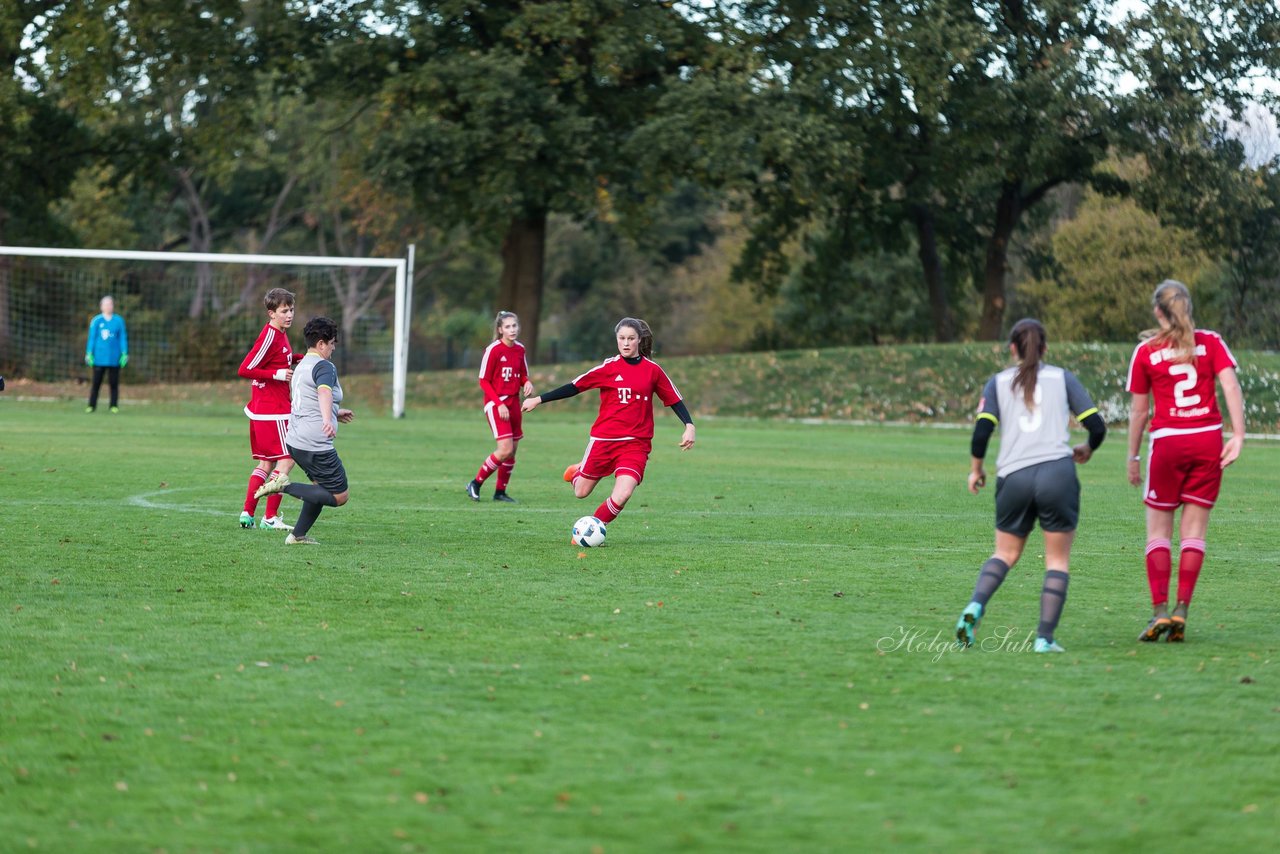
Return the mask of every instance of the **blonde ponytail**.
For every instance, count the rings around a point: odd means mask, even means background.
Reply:
[[[1161,328],[1144,331],[1141,337],[1173,349],[1176,354],[1172,361],[1191,364],[1195,359],[1195,327],[1192,315],[1192,301],[1187,285],[1169,278],[1158,285],[1153,295],[1152,303],[1157,312],[1169,323],[1168,328]]]

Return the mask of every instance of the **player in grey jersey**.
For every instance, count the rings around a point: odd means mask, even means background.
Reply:
[[[345,469],[333,446],[339,423],[349,423],[354,417],[352,410],[339,408],[343,395],[334,364],[330,360],[337,345],[338,326],[328,317],[317,317],[309,321],[303,331],[309,351],[294,369],[289,427],[285,437],[286,450],[314,483],[310,484],[291,483],[287,476],[272,477],[255,492],[255,498],[282,491],[304,502],[293,531],[285,539],[286,544],[317,545],[316,541],[307,535],[324,506],[340,506],[348,502],[349,490]]]
[[[983,565],[971,600],[956,625],[957,642],[966,648],[974,643],[976,630],[988,603],[1022,553],[1027,537],[1038,519],[1044,533],[1046,566],[1035,652],[1064,652],[1053,638],[1067,594],[1070,550],[1079,516],[1079,487],[1074,464],[1087,462],[1105,437],[1106,426],[1087,392],[1070,371],[1042,362],[1047,347],[1044,326],[1034,319],[1022,319],[1010,330],[1010,352],[1019,363],[993,376],[985,385],[971,444],[972,463],[967,486],[975,495],[987,480],[983,464],[988,442],[997,424],[1003,425],[997,467],[995,553]],[[1089,432],[1088,442],[1069,446],[1068,418],[1071,413]]]

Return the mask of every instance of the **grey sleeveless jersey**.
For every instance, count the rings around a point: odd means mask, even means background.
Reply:
[[[1048,364],[1041,364],[1038,371],[1033,407],[1027,408],[1022,388],[1013,389],[1012,383],[1018,369],[1011,367],[991,377],[985,386],[978,416],[991,418],[1001,425],[1001,442],[997,465],[997,476],[1001,477],[1023,468],[1072,455],[1068,426],[1071,413],[1080,420],[1096,410],[1088,393],[1070,371]]]
[[[315,452],[333,450],[334,440],[325,435],[322,429],[323,423],[317,391],[322,384],[331,387],[333,399],[331,418],[335,433],[338,429],[337,413],[343,397],[335,366],[315,353],[308,352],[295,368],[292,380],[291,409],[289,424],[285,438],[286,444],[295,448]]]

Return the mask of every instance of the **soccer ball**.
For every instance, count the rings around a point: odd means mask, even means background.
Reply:
[[[584,547],[598,547],[604,543],[606,535],[606,525],[594,516],[584,516],[574,523],[571,538],[571,542],[576,545]]]

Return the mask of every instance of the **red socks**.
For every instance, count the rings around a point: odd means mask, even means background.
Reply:
[[[501,464],[494,454],[490,454],[481,466],[474,479],[479,484],[483,484],[491,474],[498,470]]]
[[[1158,606],[1167,602],[1171,576],[1171,548],[1170,541],[1165,538],[1153,538],[1147,542],[1146,551],[1146,566],[1153,606]]]
[[[258,500],[254,498],[254,493],[267,479],[267,472],[259,468],[255,467],[249,477],[245,501],[243,508],[244,512],[254,516],[256,512]]]
[[[611,498],[607,498],[596,510],[593,515],[603,523],[607,525],[613,521],[622,511],[623,507],[616,505]]]
[[[1148,543],[1146,549],[1146,566],[1153,604],[1157,606],[1168,602],[1172,570],[1171,546],[1169,539],[1153,538]],[[1190,603],[1203,564],[1206,547],[1205,540],[1200,538],[1186,538],[1180,542],[1177,601]]]
[[[505,490],[510,480],[515,464],[515,457],[514,455],[500,464],[497,477],[495,489],[500,492]]]
[[[1190,603],[1205,556],[1205,543],[1203,539],[1189,538],[1180,542],[1180,551],[1178,573],[1178,586],[1177,601],[1181,603]]]
[[[265,518],[272,518],[279,516],[279,509],[285,493],[273,493],[267,497],[267,501],[265,511]],[[271,473],[271,477],[277,477],[281,475],[280,471],[276,470]]]

